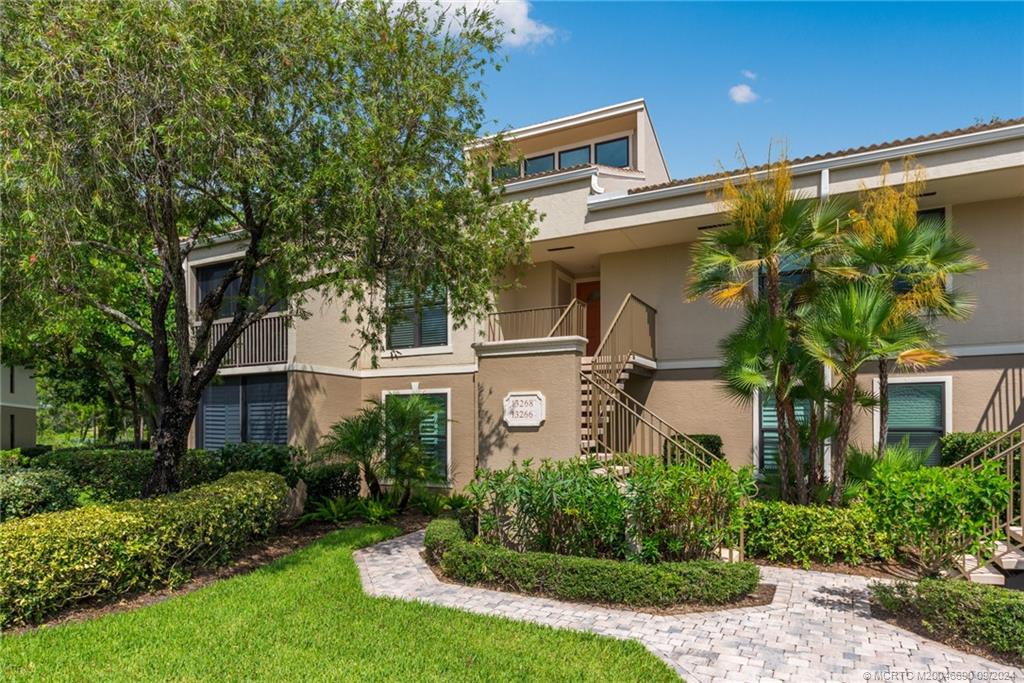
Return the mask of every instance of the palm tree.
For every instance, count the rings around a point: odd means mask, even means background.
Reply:
[[[915,315],[930,323],[938,318],[961,320],[968,318],[973,310],[973,300],[959,291],[948,287],[949,276],[982,270],[986,264],[973,254],[974,245],[954,231],[951,221],[934,218],[918,219],[917,197],[924,189],[923,173],[908,160],[905,164],[904,174],[907,181],[898,189],[887,184],[889,165],[882,167],[883,185],[875,190],[863,194],[860,211],[851,212],[853,230],[846,234],[843,262],[857,271],[860,277],[870,279],[889,289],[895,297],[894,316]],[[878,452],[884,454],[888,436],[888,379],[892,357],[880,356],[878,360],[879,384],[878,402],[880,418]]]
[[[831,502],[837,506],[842,504],[847,452],[856,397],[858,372],[863,364],[874,358],[894,358],[897,365],[919,368],[942,362],[946,356],[930,348],[934,336],[918,317],[909,313],[897,313],[897,301],[890,288],[874,281],[866,279],[829,288],[804,310],[804,325],[800,339],[811,356],[834,371],[838,377],[836,389],[839,396],[838,413],[832,447],[831,480],[833,484]]]
[[[358,465],[370,496],[375,499],[383,497],[380,482],[383,463],[383,447],[384,425],[383,410],[380,402],[373,400],[354,415],[334,424],[328,433],[324,435],[318,450],[320,454],[330,457],[340,457]]]
[[[762,180],[750,173],[738,185],[726,180],[722,192],[729,224],[704,235],[694,247],[687,291],[690,300],[704,296],[718,306],[746,306],[748,324],[757,326],[773,340],[762,352],[755,352],[741,338],[757,334],[750,329],[736,331],[739,336],[723,343],[726,358],[724,376],[727,386],[739,397],[756,389],[773,392],[780,434],[779,457],[784,498],[806,503],[808,498],[800,438],[792,392],[801,382],[791,351],[797,344],[799,323],[795,318],[796,306],[811,295],[817,286],[813,274],[819,267],[838,272],[830,263],[836,235],[848,221],[846,206],[842,201],[800,197],[792,191],[789,167],[784,161],[770,167]],[[807,277],[793,278],[788,275],[795,266]]]

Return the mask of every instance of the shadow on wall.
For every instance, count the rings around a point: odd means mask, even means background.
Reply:
[[[488,468],[492,465],[491,460],[508,445],[508,432],[503,423],[503,415],[495,415],[486,408],[488,399],[494,395],[493,389],[477,384],[477,396],[479,435],[478,468]],[[518,455],[519,447],[515,446],[510,450],[513,459]]]
[[[1003,369],[993,392],[977,425],[976,430],[983,431],[995,431],[1002,432],[1024,423],[1024,357],[1018,357],[1015,366]]]
[[[289,383],[291,387],[288,406],[289,416],[289,428],[290,442],[303,448],[309,453],[313,453],[319,441],[316,426],[317,422],[313,407],[313,396],[321,397],[325,395],[326,391],[315,374],[307,373],[290,373]]]

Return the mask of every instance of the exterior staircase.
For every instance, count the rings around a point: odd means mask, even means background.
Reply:
[[[1019,587],[1024,587],[1024,490],[1024,423],[1006,432],[958,462],[954,466],[978,469],[990,462],[998,462],[997,466],[1010,482],[1011,493],[1005,510],[997,511],[981,539],[971,539],[964,547],[976,546],[977,550],[963,555],[957,564],[956,570],[966,579],[973,582],[994,585],[1014,584]]]

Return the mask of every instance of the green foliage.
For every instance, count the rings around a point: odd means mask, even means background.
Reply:
[[[359,501],[360,505],[357,514],[371,524],[377,524],[388,520],[392,518],[398,513],[398,509],[386,500],[363,499]]]
[[[228,472],[254,470],[279,473],[284,476],[290,486],[295,486],[300,475],[299,467],[305,457],[303,449],[285,444],[253,443],[225,444],[218,452],[224,471]]]
[[[867,494],[867,487],[875,478],[877,473],[892,473],[919,469],[924,466],[929,454],[909,447],[909,439],[905,438],[901,443],[888,445],[881,459],[874,450],[863,450],[855,446],[850,447],[846,471],[846,485],[843,492],[844,504],[848,505],[855,501],[864,499]]]
[[[740,506],[744,498],[755,491],[750,467],[734,471],[726,460],[716,460],[706,469],[691,461],[683,465],[664,467],[655,459],[641,458],[634,461],[626,486],[627,514],[627,533],[638,542],[637,556],[644,561],[684,560],[716,557],[718,547],[736,547],[742,522]]]
[[[152,469],[153,453],[148,450],[106,449],[79,449],[55,450],[39,456],[33,460],[33,468],[58,469],[67,473],[89,500],[97,502],[110,502],[141,497],[146,479]]]
[[[967,456],[979,450],[1000,436],[1001,432],[989,431],[982,431],[978,432],[951,432],[940,437],[941,466],[950,466]],[[996,455],[996,449],[992,448],[987,454]]]
[[[340,498],[353,499],[358,497],[360,488],[358,467],[351,463],[324,463],[303,466],[300,471],[301,477],[307,486],[307,500],[331,499]]]
[[[656,458],[629,458],[631,472],[622,489],[614,478],[594,476],[587,461],[546,461],[534,469],[529,461],[496,471],[480,471],[469,490],[479,504],[480,534],[487,541],[513,549],[603,558],[630,558],[650,562],[677,559],[695,559],[714,556],[715,548],[738,539],[740,500],[754,490],[749,467],[736,472],[724,461],[717,461],[704,470],[694,462],[666,467]]]
[[[362,510],[362,501],[345,497],[337,497],[332,499],[321,499],[313,503],[311,511],[307,512],[299,518],[299,523],[318,522],[324,522],[332,524],[341,524],[359,515]]]
[[[0,470],[19,467],[27,465],[27,458],[25,458],[19,448],[0,450]]]
[[[952,637],[976,647],[1015,658],[1020,663],[1024,663],[1024,593],[1003,588],[958,580],[925,578],[916,583],[900,582],[893,584],[874,583],[870,586],[871,598],[882,608],[892,614],[915,621],[924,631],[940,640]]]
[[[654,606],[664,607],[684,603],[722,604],[735,601],[755,590],[759,580],[759,570],[752,563],[730,563],[706,560],[648,565],[619,561],[534,552],[519,552],[482,543],[468,543],[457,521],[441,519],[429,524],[425,540],[428,558],[440,566],[445,575],[457,581],[471,584],[482,583],[529,594],[537,594],[568,600],[630,605],[635,607]]]
[[[979,546],[977,541],[988,528],[994,515],[1006,508],[1011,483],[999,469],[1000,463],[990,461],[975,471],[965,468],[922,468],[915,470],[878,472],[869,488],[868,499],[877,516],[879,529],[892,541],[902,559],[908,562],[924,576],[934,576],[951,567],[955,559],[966,551],[983,556],[992,549]]]
[[[717,434],[688,434],[687,436],[696,442],[713,455],[720,457],[725,457],[722,449],[723,443],[721,436]]]
[[[400,534],[396,528],[362,526],[340,530],[252,572],[215,582],[203,589],[154,604],[77,623],[2,636],[3,683],[36,683],[40,681],[169,681],[176,680],[273,682],[307,678],[361,681],[538,681],[678,683],[678,676],[639,643],[463,611],[421,602],[374,597],[363,592],[353,551]]]
[[[872,559],[889,557],[892,553],[887,537],[877,532],[877,518],[869,505],[855,504],[847,508],[795,505],[779,501],[773,502],[752,501],[744,507],[745,543],[746,553],[752,557],[762,557],[772,561],[794,563],[806,566],[816,562],[828,564],[836,562],[855,565]]]
[[[70,509],[76,506],[77,500],[74,481],[62,471],[39,469],[35,470],[15,469],[0,472],[0,522],[41,513]]]
[[[447,508],[447,500],[444,496],[424,491],[416,494],[412,497],[411,505],[417,508],[424,514],[431,517],[439,517]]]
[[[237,472],[211,483],[164,497],[36,515],[0,525],[0,625],[31,622],[79,601],[96,598],[107,598],[181,580],[192,568],[223,563],[244,545],[272,531],[284,509],[288,488],[282,477],[271,473]]]

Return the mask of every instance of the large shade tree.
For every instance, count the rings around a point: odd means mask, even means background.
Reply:
[[[466,159],[462,149],[479,135],[483,121],[480,75],[496,62],[501,33],[488,12],[462,8],[455,17],[415,3],[295,1],[242,2],[133,0],[85,3],[10,0],[0,11],[4,57],[0,64],[0,136],[4,144],[1,224],[6,276],[18,278],[60,306],[91,308],[117,323],[150,351],[152,369],[147,378],[155,413],[155,463],[146,491],[152,494],[177,488],[176,469],[204,389],[241,333],[282,303],[299,316],[311,291],[345,299],[348,312],[360,325],[361,346],[380,350],[389,314],[380,294],[388,277],[400,279],[414,293],[446,288],[456,325],[488,310],[494,286],[509,267],[524,263],[535,217],[526,205],[504,202],[482,169],[487,158]],[[185,264],[192,251],[215,240],[230,240],[241,256],[190,311]],[[238,290],[233,316],[218,338],[211,325],[231,290]]]

